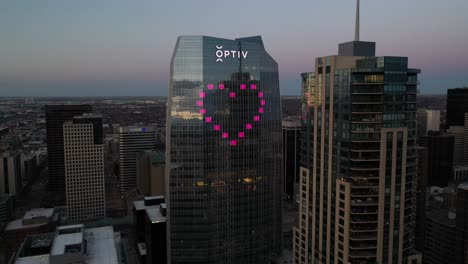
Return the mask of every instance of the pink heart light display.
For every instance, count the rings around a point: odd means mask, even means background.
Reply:
[[[204,100],[206,97],[206,91],[199,92],[199,98],[196,102],[196,104],[199,108],[200,106],[199,113],[205,117],[203,119],[205,123],[215,123],[212,127],[213,131],[217,131],[220,133],[220,137],[228,141],[230,146],[237,146],[238,140],[246,137],[245,131],[239,131],[234,135],[230,135],[228,132],[224,131],[221,125],[216,123],[211,116],[208,116],[205,108],[203,108],[204,104]],[[258,114],[252,116],[251,120],[253,123],[248,123],[246,123],[242,126],[247,130],[252,130],[254,122],[258,122],[262,119],[260,117],[265,111],[266,100],[264,98],[264,92],[257,90],[257,84],[250,84],[250,90],[257,91],[258,98],[260,98],[258,110]],[[231,100],[235,100],[237,93],[232,89],[227,95]],[[211,83],[205,87],[209,90],[214,90],[215,85]],[[240,90],[247,90],[247,84],[240,84],[239,87]],[[226,88],[224,84],[218,84],[218,89],[223,90]]]

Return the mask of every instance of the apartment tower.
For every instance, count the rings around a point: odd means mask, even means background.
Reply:
[[[339,45],[339,55],[316,58],[314,72],[303,74],[304,129],[302,158],[299,176],[299,217],[298,226],[294,228],[293,241],[294,263],[419,263],[422,256],[414,251],[415,207],[416,202],[415,189],[417,170],[416,129],[416,99],[419,70],[408,68],[408,57],[375,57],[375,43],[359,41],[359,11],[357,11],[356,40]]]

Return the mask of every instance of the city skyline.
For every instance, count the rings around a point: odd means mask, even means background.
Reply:
[[[240,1],[230,8],[213,1],[204,1],[199,3],[181,1],[160,3],[149,1],[140,1],[137,5],[122,1],[100,2],[85,1],[64,3],[50,0],[38,2],[29,1],[4,3],[0,5],[0,34],[4,36],[0,52],[0,96],[78,96],[135,95],[166,96],[169,76],[168,64],[174,47],[173,40],[180,35],[212,35],[228,37],[262,35],[270,52],[277,59],[279,66],[281,95],[300,95],[300,73],[309,71],[314,68],[314,58],[325,54],[332,55],[336,53],[336,44],[351,39],[354,33],[354,13],[355,1],[340,2],[340,8],[333,7],[338,3],[315,3],[311,1],[301,1],[293,5],[280,1],[273,1],[268,5],[269,12],[254,12],[265,9],[263,4]],[[468,33],[462,28],[468,21],[464,12],[468,7],[468,2],[460,0],[446,2],[432,1],[395,1],[382,3],[369,1],[361,1],[361,39],[380,43],[376,55],[397,55],[410,57],[409,66],[422,68],[420,93],[445,93],[446,88],[468,86],[468,62],[464,60],[468,55],[468,48],[464,45],[468,40]],[[237,19],[224,19],[227,12],[232,12]]]

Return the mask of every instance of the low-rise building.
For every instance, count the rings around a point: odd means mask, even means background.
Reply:
[[[7,224],[4,230],[5,241],[9,241],[6,245],[6,251],[8,257],[15,251],[16,251],[21,244],[28,235],[45,233],[54,231],[56,227],[61,221],[61,215],[66,214],[62,211],[66,210],[63,208],[36,208],[38,209],[33,209],[26,212],[23,218],[12,221]]]
[[[28,236],[21,245],[14,258],[11,259],[10,264],[28,264],[32,263],[57,264],[73,264],[77,263],[96,264],[106,263],[111,264],[115,264],[126,263],[125,254],[121,254],[120,233],[115,233],[112,226],[101,227],[85,229],[83,225],[79,224],[78,225],[62,226],[57,228],[55,232],[51,232],[42,234]]]

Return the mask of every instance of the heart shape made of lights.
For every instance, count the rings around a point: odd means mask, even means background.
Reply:
[[[264,92],[259,90],[257,84],[252,84],[248,85],[244,83],[240,83],[238,89],[241,91],[246,91],[248,87],[252,91],[257,91],[257,95],[259,99],[258,113],[254,114],[246,123],[242,124],[243,129],[237,131],[237,135],[232,135],[227,132],[220,123],[219,123],[209,114],[207,112],[204,101],[208,93],[205,91],[200,92],[198,100],[196,101],[196,105],[200,108],[199,112],[203,117],[204,123],[211,125],[213,131],[218,131],[222,139],[228,140],[230,146],[237,146],[239,138],[245,138],[246,134],[245,130],[252,130],[254,127],[254,123],[261,121],[261,116],[265,111],[266,100],[264,98]],[[230,88],[228,95],[230,100],[236,100],[238,93],[234,90],[237,88]],[[206,89],[211,91],[215,89],[215,84],[210,83],[206,85]],[[219,83],[216,88],[222,91],[226,89],[225,83]]]

